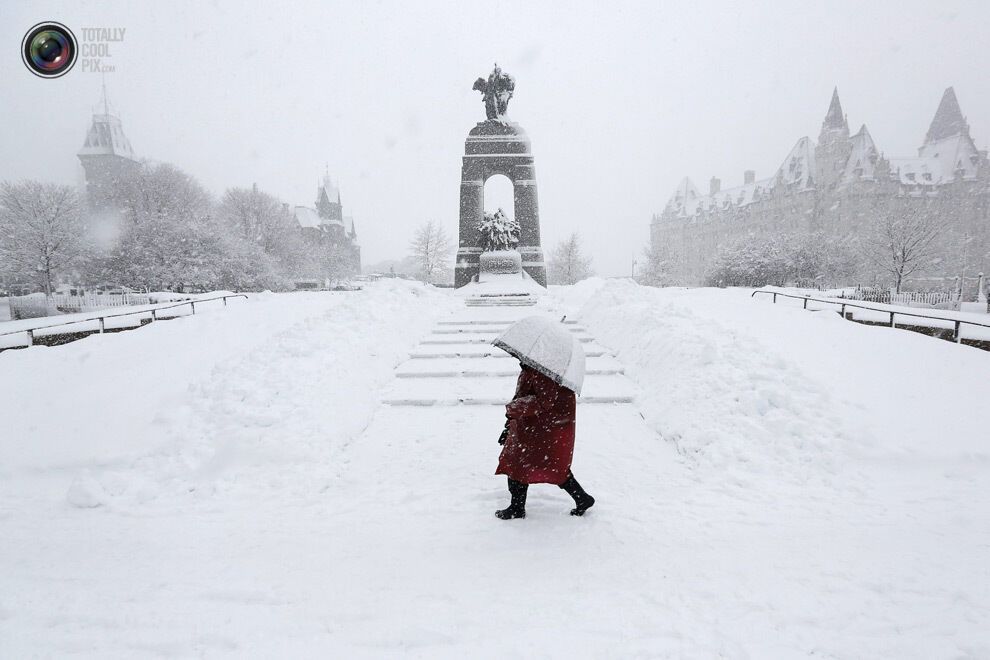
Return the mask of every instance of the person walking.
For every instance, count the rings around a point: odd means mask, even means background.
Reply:
[[[586,493],[574,477],[571,467],[574,448],[576,413],[576,396],[574,391],[521,361],[521,370],[513,398],[506,406],[506,424],[498,442],[503,445],[496,474],[506,475],[511,502],[507,508],[496,511],[496,516],[503,520],[526,518],[525,507],[529,484],[544,483],[557,485],[574,499],[575,506],[569,513],[574,516],[581,516],[595,504],[595,498]],[[583,359],[581,365],[583,377]]]

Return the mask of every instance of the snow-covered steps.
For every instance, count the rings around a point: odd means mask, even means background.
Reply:
[[[389,405],[503,405],[511,399],[515,389],[515,379],[512,375],[500,376],[454,377],[411,377],[397,378],[383,394],[382,402]],[[578,404],[601,403],[631,403],[634,399],[634,389],[630,381],[621,374],[605,375],[588,375],[585,380],[582,394],[578,399]]]
[[[468,324],[450,325],[436,328],[432,333],[434,335],[452,335],[488,333],[500,333],[509,328],[511,324],[506,323],[498,326],[480,326]],[[566,327],[573,333],[587,335],[585,328],[577,325],[567,325]]]
[[[410,352],[410,359],[472,358],[476,359],[481,358],[516,359],[507,353],[488,344],[480,343],[459,343],[423,345]],[[602,357],[611,355],[607,349],[594,342],[583,343],[586,358]]]
[[[441,327],[452,326],[500,326],[507,327],[522,316],[518,314],[514,314],[511,318],[497,319],[475,319],[467,317],[457,320],[449,320],[437,322],[437,326]],[[566,319],[562,322],[567,326],[578,325],[577,320]]]
[[[526,296],[511,297],[505,296],[481,297],[473,297],[465,299],[465,304],[469,307],[506,307],[510,306],[521,307],[527,307],[536,305],[537,301],[535,297],[526,295]]]
[[[487,359],[465,358],[442,358],[426,360],[422,359],[409,360],[397,368],[395,374],[397,378],[436,377],[464,378],[481,377],[507,377],[516,378],[520,372],[517,361],[498,359],[493,356]],[[613,358],[604,356],[588,358],[586,362],[586,374],[591,375],[620,375],[624,373],[623,365]]]
[[[521,318],[546,311],[525,309],[465,309],[438,323],[431,332],[410,352],[409,359],[397,368],[393,382],[383,393],[380,401],[389,406],[449,406],[462,405],[501,406],[511,399],[519,372],[518,360],[491,345],[497,336]],[[586,358],[586,378],[579,404],[628,404],[634,401],[634,385],[625,377],[623,366],[608,349],[595,341],[593,336],[575,319],[565,319],[564,324],[582,344]]]
[[[498,337],[497,333],[484,334],[466,333],[453,335],[431,334],[429,338],[423,340],[420,344],[427,345],[473,344],[490,344]],[[579,341],[583,343],[590,343],[594,341],[594,338],[586,334],[575,334]]]

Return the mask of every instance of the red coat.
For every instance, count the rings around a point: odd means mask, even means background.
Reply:
[[[575,416],[576,408],[575,393],[534,370],[524,367],[519,376],[514,397],[506,406],[509,432],[501,454],[496,474],[504,474],[514,480],[529,484],[536,483],[562,484],[570,474],[575,438]]]

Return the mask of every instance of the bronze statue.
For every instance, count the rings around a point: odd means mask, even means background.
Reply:
[[[492,121],[505,122],[508,103],[514,91],[515,80],[511,75],[503,73],[496,63],[493,70],[487,80],[480,77],[474,82],[473,89],[481,92],[485,103],[487,120]]]

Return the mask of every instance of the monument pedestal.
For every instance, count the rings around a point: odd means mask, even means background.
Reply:
[[[501,174],[512,182],[514,190],[514,217],[521,227],[517,249],[521,257],[521,266],[535,284],[546,287],[546,269],[541,245],[535,167],[529,138],[519,124],[497,120],[488,120],[479,123],[471,130],[465,142],[460,193],[459,245],[455,270],[455,287],[462,287],[478,280],[482,252],[481,237],[478,226],[484,216],[484,184],[490,177]]]
[[[545,288],[534,281],[522,267],[522,255],[516,250],[483,251],[479,257],[479,271],[477,279],[460,288],[458,293],[464,297],[467,306],[511,306],[534,305],[538,297],[546,292]]]

